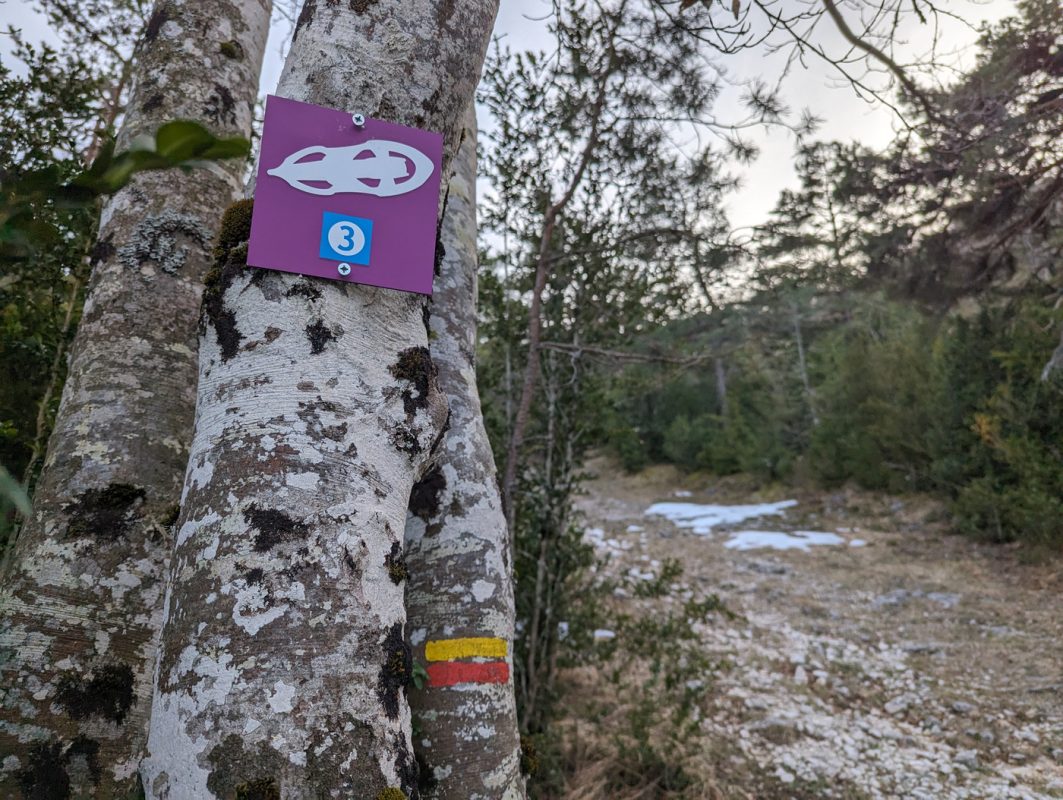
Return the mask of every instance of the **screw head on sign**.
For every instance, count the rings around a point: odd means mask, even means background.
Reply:
[[[360,128],[365,125],[365,118],[363,114],[358,113],[352,115],[352,121],[355,126]]]
[[[337,268],[338,273],[342,276],[348,276],[351,272],[351,266],[346,263],[340,263]]]

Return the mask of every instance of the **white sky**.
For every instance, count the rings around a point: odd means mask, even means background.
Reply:
[[[896,122],[887,108],[870,105],[838,82],[836,75],[824,64],[810,61],[804,70],[798,65],[785,80],[783,96],[792,109],[807,108],[823,120],[817,138],[859,142],[878,149],[892,138]],[[745,226],[763,222],[781,190],[796,185],[792,164],[793,138],[788,132],[760,130],[746,136],[760,147],[760,155],[752,165],[734,171],[741,176],[742,187],[727,200],[727,209],[732,225]],[[947,60],[959,66],[970,63],[976,33],[972,28],[981,22],[997,20],[1014,10],[1014,0],[940,0],[940,6],[962,17],[964,24],[951,19],[942,28],[940,49],[949,53]],[[552,45],[544,18],[550,9],[550,0],[503,0],[495,30],[514,49],[550,49]],[[0,26],[22,27],[30,40],[49,37],[46,24],[34,10],[32,0],[0,0]],[[769,57],[762,51],[750,51],[726,58],[731,73],[745,78],[760,74],[766,80],[774,82],[782,65],[779,56]],[[276,25],[267,50],[261,85],[264,92],[273,91],[280,73],[282,37],[288,33],[287,24]],[[929,45],[932,32],[916,23],[903,30],[907,40],[899,49],[900,61],[916,61]],[[725,92],[717,105],[719,118],[743,116],[736,92]],[[0,37],[0,58],[8,52],[6,41]],[[840,48],[840,36],[826,44]],[[825,25],[824,32],[835,33]]]

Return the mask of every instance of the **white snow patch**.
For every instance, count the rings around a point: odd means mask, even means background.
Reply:
[[[292,701],[295,695],[296,688],[281,681],[277,681],[274,685],[274,694],[268,697],[268,702],[271,708],[277,713],[285,713],[290,712],[293,708]]]
[[[744,505],[725,505],[663,502],[652,505],[644,512],[646,516],[663,516],[678,527],[692,530],[695,534],[704,535],[710,534],[715,526],[729,524],[736,524],[746,520],[768,516],[780,516],[784,514],[784,510],[797,505],[797,500],[786,500],[781,502]]]
[[[635,533],[644,531],[644,528],[642,526],[634,525],[633,524],[626,527],[626,532],[631,533]]]
[[[673,492],[674,496],[684,498],[692,496],[692,492],[687,490],[677,490]]]
[[[746,550],[765,548],[777,550],[790,550],[795,549],[807,552],[812,547],[845,544],[845,540],[835,533],[811,531],[777,532],[768,531],[736,531],[724,545],[727,549]]]
[[[853,539],[849,541],[849,547],[861,547],[866,546],[867,542],[862,539]]]
[[[596,629],[594,632],[593,637],[595,641],[601,641],[610,640],[616,637],[615,632],[607,629]]]

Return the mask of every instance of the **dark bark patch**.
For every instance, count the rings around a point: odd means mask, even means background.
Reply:
[[[395,767],[403,790],[408,793],[408,797],[412,800],[419,798],[419,772],[417,760],[411,753],[403,737],[398,737],[395,747],[396,751]]]
[[[113,257],[116,253],[116,249],[113,243],[114,236],[113,232],[105,237],[97,241],[91,250],[90,255],[90,265],[93,266],[106,261]]]
[[[390,438],[393,445],[398,451],[414,456],[422,452],[423,448],[415,432],[405,425],[396,429],[392,434]]]
[[[59,742],[48,742],[34,745],[30,751],[28,758],[29,764],[16,775],[24,797],[28,800],[67,800],[70,796],[70,779],[65,767],[65,755]]]
[[[204,113],[218,122],[227,122],[231,124],[235,123],[236,119],[234,111],[236,102],[229,88],[221,84],[215,84],[213,90],[204,107]]]
[[[440,504],[440,497],[446,486],[446,479],[440,467],[436,465],[418,482],[414,486],[410,496],[409,507],[410,512],[427,523],[438,515]]]
[[[331,413],[338,413],[339,407],[335,402],[323,400],[319,395],[316,400],[308,402],[301,402],[298,404],[302,411],[296,414],[306,422],[310,415],[323,411]]]
[[[279,785],[274,777],[257,779],[238,785],[235,791],[235,800],[280,800],[280,792]]]
[[[281,336],[282,331],[279,329],[269,325],[264,332],[264,338],[266,342],[271,343]]]
[[[157,7],[149,19],[145,28],[144,38],[146,42],[150,43],[155,41],[159,34],[163,25],[171,19],[167,6],[162,5]]]
[[[316,4],[315,0],[305,0],[293,31],[292,38],[293,43],[297,38],[300,31],[303,27],[310,25],[313,21],[316,10]]]
[[[342,334],[342,330],[337,327],[330,327],[326,325],[323,320],[319,319],[309,325],[305,328],[306,335],[311,345],[311,354],[319,354],[323,352],[328,342],[337,340]]]
[[[396,379],[409,382],[412,386],[401,391],[405,413],[411,416],[428,405],[430,385],[436,375],[436,368],[427,347],[417,346],[399,352],[397,362],[388,369]],[[416,392],[416,397],[411,389]]]
[[[89,679],[70,675],[63,675],[59,681],[55,702],[65,710],[70,717],[80,720],[94,715],[122,725],[130,708],[136,701],[133,690],[134,676],[132,668],[128,664],[120,663],[105,666],[95,671]]]
[[[159,518],[159,522],[163,527],[168,528],[172,527],[177,521],[179,517],[181,506],[175,503],[168,507]]]
[[[378,696],[388,718],[397,719],[399,714],[401,693],[409,683],[412,675],[412,654],[403,634],[403,623],[396,622],[389,630],[382,645],[384,662],[378,677]]]
[[[285,294],[286,297],[300,296],[310,301],[314,301],[319,300],[322,296],[321,289],[311,281],[304,278],[289,288]]]
[[[379,0],[349,0],[349,8],[359,14],[364,14],[372,6],[376,4]]]
[[[422,320],[427,335],[431,336],[432,333],[430,324],[431,314],[431,310],[428,302],[422,303]]]
[[[245,522],[258,531],[252,548],[257,552],[266,552],[281,544],[304,540],[308,537],[310,532],[307,525],[276,509],[260,509],[253,503],[243,514]]]
[[[454,12],[455,6],[455,0],[444,0],[440,5],[437,18],[438,23],[441,27],[447,23]]]
[[[345,798],[372,798],[384,783],[383,778],[374,766],[377,762],[376,753],[378,743],[371,727],[366,723],[348,714],[338,714],[327,717],[311,734],[307,750],[306,785],[311,791],[309,796],[325,798],[331,797],[336,793]],[[365,765],[345,773],[341,765],[349,761],[351,752],[359,754],[359,764]],[[341,730],[343,735],[336,735]]]
[[[224,305],[224,295],[236,276],[246,268],[246,249],[253,210],[253,200],[247,199],[235,202],[227,208],[223,215],[213,250],[213,267],[204,278],[203,313],[204,325],[208,322],[214,327],[223,362],[238,354],[243,336],[237,328],[235,314]]]
[[[264,569],[257,567],[250,569],[245,573],[245,579],[248,584],[261,584],[264,578]]]
[[[66,505],[63,510],[69,515],[67,530],[68,536],[86,536],[113,542],[121,539],[128,534],[138,515],[138,506],[146,497],[144,489],[127,484],[111,484],[103,489],[89,489],[80,496],[77,501]]]
[[[163,106],[165,101],[165,96],[160,92],[157,91],[150,94],[144,101],[141,106],[142,111],[149,113],[157,110]]]
[[[79,759],[84,761],[91,779],[97,785],[100,781],[102,771],[99,759],[100,744],[96,741],[84,736],[78,736],[69,746],[66,753],[66,762],[68,766]]]
[[[394,542],[390,551],[385,557],[384,566],[392,582],[397,585],[400,584],[409,577],[409,572],[402,548],[399,542]]]
[[[346,422],[335,425],[322,427],[321,432],[324,437],[338,442],[342,441],[348,432],[348,424]]]
[[[219,48],[220,53],[227,58],[238,61],[244,59],[244,50],[241,44],[236,39],[220,43]]]
[[[418,779],[417,784],[419,792],[430,793],[434,791],[438,784],[438,781],[435,776],[434,770],[428,762],[426,756],[421,752],[416,752],[417,770]]]
[[[441,235],[437,234],[434,257],[434,274],[440,277],[442,265],[446,255],[446,249],[443,243]]]
[[[230,734],[207,755],[212,769],[207,780],[207,788],[217,797],[238,800],[280,800],[279,784],[274,775],[281,774],[284,768],[284,758],[264,742],[260,742],[255,749],[245,749],[243,740],[238,735]]]

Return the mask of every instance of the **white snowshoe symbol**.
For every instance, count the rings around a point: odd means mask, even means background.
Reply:
[[[371,140],[359,145],[340,147],[309,146],[289,155],[280,165],[267,171],[268,175],[279,177],[296,190],[311,194],[325,196],[343,193],[358,193],[386,197],[399,195],[413,191],[423,185],[434,171],[434,165],[428,157],[410,145],[384,140]],[[412,176],[409,170],[411,162],[413,167]],[[311,156],[322,156],[307,160]]]

